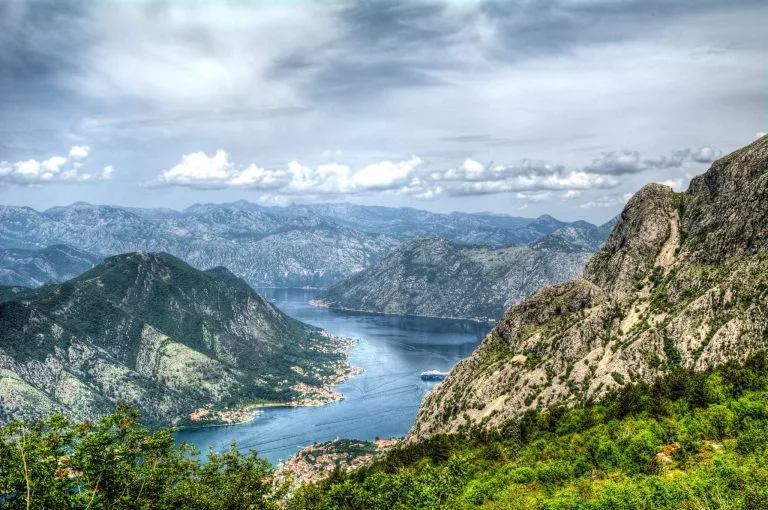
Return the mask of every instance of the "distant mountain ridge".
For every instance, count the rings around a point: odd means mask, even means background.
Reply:
[[[553,250],[528,246],[495,247],[460,245],[438,237],[426,237],[406,242],[381,261],[320,293],[317,298],[318,303],[329,307],[370,312],[404,314],[492,321],[498,320],[506,309],[544,286],[574,278],[582,271],[592,252],[565,248]]]
[[[75,277],[83,273],[101,261],[102,257],[65,245],[52,245],[38,250],[16,249],[0,249],[0,284],[5,286],[16,285],[30,287],[34,287],[49,283],[61,282]]]
[[[299,388],[323,388],[346,364],[339,342],[315,328],[289,318],[255,292],[245,282],[222,267],[201,272],[169,254],[138,252],[111,257],[73,280],[32,290],[6,287],[0,293],[6,301],[0,304],[0,422],[15,419],[37,420],[58,411],[73,419],[91,419],[113,410],[117,403],[128,402],[137,407],[147,420],[170,424],[185,417],[195,408],[206,404],[233,405],[261,400],[292,401],[307,391]]]
[[[427,235],[439,235],[458,243],[496,246],[526,244],[540,239],[563,227],[592,228],[585,222],[564,223],[548,216],[521,218],[500,215],[455,213],[441,214],[406,208],[393,208],[339,204],[298,205],[283,207],[267,207],[243,201],[224,204],[196,204],[182,211],[160,208],[146,209],[77,203],[40,212],[28,207],[0,206],[0,248],[37,249],[63,243],[101,257],[138,250],[168,252],[199,268],[225,266],[256,287],[327,287],[373,264],[410,238]]]

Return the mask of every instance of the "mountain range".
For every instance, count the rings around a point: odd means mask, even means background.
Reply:
[[[742,361],[768,347],[768,135],[716,161],[705,174],[693,178],[687,191],[678,194],[665,185],[647,184],[629,200],[603,248],[591,258],[581,278],[545,288],[510,309],[472,355],[455,366],[448,377],[424,398],[411,434],[412,439],[465,430],[469,427],[495,428],[518,418],[528,410],[545,409],[555,405],[584,403],[635,382],[652,380],[678,367],[700,371],[730,361]]]
[[[418,238],[405,243],[379,262],[320,293],[314,303],[334,308],[381,313],[406,314],[439,317],[462,318],[486,321],[497,321],[507,308],[544,286],[577,277],[583,269],[591,254],[602,241],[598,235],[594,235],[594,244],[583,244],[586,235],[572,236],[573,231],[584,231],[573,227],[566,227],[538,241],[539,247],[527,246],[490,247],[486,246],[460,245],[439,237]]]
[[[35,289],[3,288],[0,306],[0,422],[18,419],[37,421],[57,411],[72,419],[90,420],[114,410],[115,405],[125,401],[137,407],[148,422],[175,423],[202,405],[226,406],[263,401],[290,402],[322,389],[346,370],[345,342],[285,315],[250,288],[247,283],[220,266],[203,272],[168,254],[139,252],[110,257],[80,276],[60,284],[49,284]]]
[[[75,277],[83,273],[102,260],[99,256],[65,245],[55,245],[40,249],[0,249],[0,286],[17,285],[29,287],[36,287],[44,284],[64,281]]]
[[[79,203],[40,212],[27,207],[0,206],[0,248],[38,250],[54,245],[65,244],[99,258],[134,251],[168,252],[201,269],[223,265],[255,287],[327,287],[374,264],[404,241],[417,236],[439,235],[454,242],[495,246],[524,244],[534,242],[560,229],[572,228],[575,232],[590,231],[596,227],[586,222],[565,223],[548,216],[521,218],[502,215],[457,213],[441,214],[406,208],[391,208],[342,204],[298,205],[283,207],[266,207],[244,201],[225,204],[197,204],[182,211],[94,205]],[[30,273],[4,280],[6,284],[29,285],[36,281],[50,281]],[[0,266],[14,265],[17,257],[0,254],[10,260]]]

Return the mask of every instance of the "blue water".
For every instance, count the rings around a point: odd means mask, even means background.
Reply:
[[[414,423],[419,404],[423,396],[435,383],[420,381],[420,372],[432,369],[447,371],[459,360],[470,354],[491,326],[468,321],[345,312],[313,307],[307,303],[318,291],[294,289],[258,289],[263,295],[290,316],[310,324],[323,328],[336,335],[358,339],[358,344],[350,352],[350,362],[365,369],[362,374],[336,387],[346,398],[342,401],[320,407],[290,408],[265,408],[263,414],[246,424],[228,427],[215,427],[178,432],[178,439],[194,444],[204,452],[211,446],[217,451],[224,450],[233,439],[241,450],[256,449],[260,455],[275,463],[290,456],[302,447],[312,443],[332,440],[338,437],[368,440],[405,435]]]

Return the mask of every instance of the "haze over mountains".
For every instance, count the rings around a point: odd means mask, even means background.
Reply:
[[[12,248],[0,250],[0,285],[19,285],[29,287],[36,287],[48,283],[60,282],[80,275],[101,261],[102,257],[65,245],[54,245],[39,249],[26,249]]]
[[[401,242],[417,236],[438,235],[454,242],[494,246],[526,244],[539,240],[559,229],[569,228],[579,236],[595,227],[585,222],[566,223],[545,215],[536,219],[487,214],[439,214],[407,208],[374,207],[342,204],[300,205],[284,207],[266,207],[243,201],[224,204],[198,204],[181,211],[92,205],[80,203],[39,212],[27,207],[0,206],[0,248],[39,249],[58,244],[65,244],[99,257],[140,250],[168,252],[201,269],[223,265],[255,287],[327,287],[372,265],[394,250]],[[20,285],[33,284],[34,275],[25,274],[5,282]]]

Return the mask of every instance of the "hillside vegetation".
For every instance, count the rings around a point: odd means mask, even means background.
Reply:
[[[460,434],[434,436],[395,451],[376,464],[348,473],[338,472],[320,484],[305,486],[290,500],[289,509],[371,509],[391,510],[452,508],[580,510],[669,509],[762,509],[768,507],[768,359],[761,353],[744,364],[734,363],[702,372],[678,368],[651,384],[637,383],[612,392],[599,402],[587,402],[572,408],[555,407],[543,412],[531,411],[495,430],[469,429]]]
[[[349,370],[344,353],[348,343],[286,316],[224,267],[200,272],[171,255],[140,252],[111,257],[79,277],[57,285],[48,285],[34,289],[9,288],[0,293],[7,301],[0,303],[0,423],[13,419],[40,420],[60,411],[71,419],[93,419],[111,411],[117,403],[127,402],[137,407],[148,422],[175,423],[202,405],[230,406],[267,400],[287,402],[325,392],[327,385]]]
[[[742,364],[736,362],[701,372],[679,368],[651,384],[637,383],[608,394],[602,401],[530,412],[496,430],[474,429],[451,435],[438,435],[396,449],[371,465],[346,473],[338,470],[320,484],[304,486],[286,500],[287,484],[276,484],[272,467],[253,452],[241,454],[234,443],[228,451],[203,458],[189,446],[175,444],[170,429],[150,434],[138,425],[136,414],[126,408],[96,423],[77,424],[56,415],[33,426],[18,421],[0,429],[0,500],[4,508],[59,509],[69,508],[122,509],[260,509],[286,507],[291,510],[356,509],[364,510],[461,509],[592,509],[597,510],[662,509],[762,509],[768,507],[768,356],[759,353]]]

